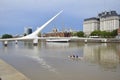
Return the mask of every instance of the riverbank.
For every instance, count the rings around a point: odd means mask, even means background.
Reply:
[[[31,80],[29,79],[23,75],[23,74],[19,72],[11,66],[2,60],[0,58],[0,77],[1,79],[0,80]]]
[[[81,38],[77,37],[75,38],[70,38],[70,42],[79,42],[92,43],[120,43],[120,39],[112,38]]]
[[[12,41],[16,44],[18,44],[20,40],[21,41],[27,42],[31,41],[35,47],[36,46],[39,44],[37,43],[42,41],[47,42],[76,42],[89,43],[120,43],[120,39],[118,38],[91,38],[77,37],[38,37],[37,40],[35,39],[30,38],[32,39],[25,39],[21,40],[13,38],[14,39],[10,38],[12,39],[0,39],[0,43],[1,41],[2,43],[6,48],[8,44],[8,43]]]

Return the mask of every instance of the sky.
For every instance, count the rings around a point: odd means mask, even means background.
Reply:
[[[113,10],[117,11],[118,14],[120,14],[120,1],[118,0],[0,0],[0,35],[5,34],[9,34],[16,35],[16,34],[20,35],[24,33],[24,28],[26,27],[30,27],[34,30],[32,31],[36,30],[36,28],[41,26],[42,25],[51,18],[55,15],[60,11],[63,10],[63,12],[54,20],[47,26],[42,30],[42,34],[43,33],[51,32],[53,28],[58,28],[59,30],[60,31],[64,29],[70,29],[80,31],[84,30],[83,29],[83,23],[84,19],[92,17],[97,17],[98,13],[100,13],[104,11],[109,11]]]

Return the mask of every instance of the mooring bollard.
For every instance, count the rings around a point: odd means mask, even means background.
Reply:
[[[15,44],[19,43],[17,42],[19,41],[15,40]]]
[[[33,41],[33,45],[36,46],[38,45],[38,39],[34,39]]]
[[[85,43],[87,43],[87,39],[85,39]]]
[[[8,41],[4,41],[4,46],[7,47],[8,43]]]

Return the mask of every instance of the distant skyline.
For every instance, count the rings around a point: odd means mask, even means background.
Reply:
[[[52,17],[59,12],[59,11],[64,10],[62,14],[61,14],[46,27],[42,32],[50,32],[55,27],[59,29],[61,32],[61,30],[66,28],[66,29],[81,30],[83,29],[83,20],[86,18],[94,17],[98,15],[98,13],[100,13],[104,11],[108,11],[113,10],[117,11],[118,14],[120,14],[120,1],[118,0],[81,0],[0,0],[0,35],[1,35],[6,33],[16,35],[14,34],[19,34],[19,35],[24,33],[24,28],[27,27],[32,27],[33,31],[37,29],[36,28],[41,26],[42,25]]]

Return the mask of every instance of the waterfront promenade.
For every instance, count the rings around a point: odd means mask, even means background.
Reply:
[[[29,41],[29,40],[33,41],[33,45],[35,42],[37,45],[39,40],[45,41],[50,40],[58,40],[58,41],[62,39],[66,39],[70,41],[71,42],[77,42],[90,43],[120,43],[120,39],[116,38],[91,38],[77,37],[37,37],[36,39],[32,38],[27,39],[15,38],[1,39],[0,38],[0,42],[4,42],[5,45],[5,41],[7,43],[10,41],[15,41],[16,45],[18,42],[19,41]]]
[[[23,75],[23,74],[19,72],[11,66],[2,60],[0,58],[0,80],[31,80],[29,79]]]

